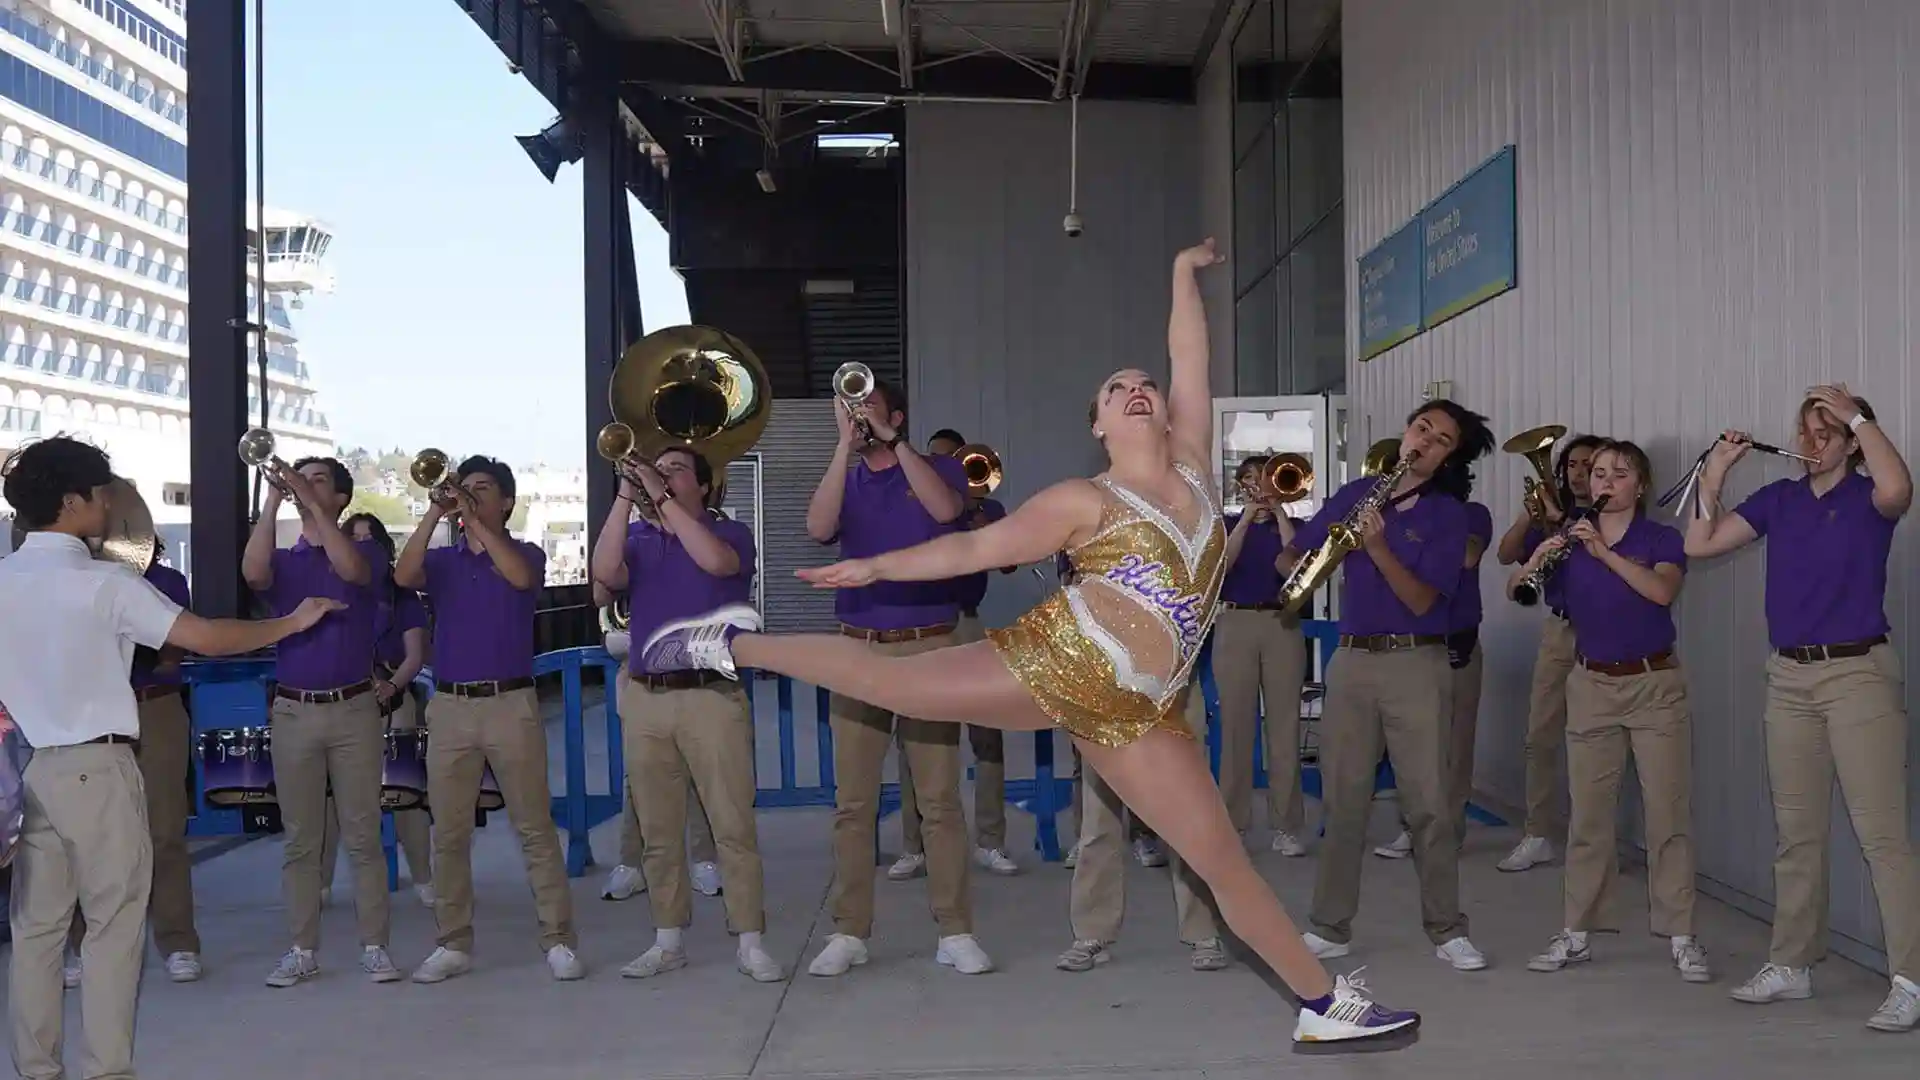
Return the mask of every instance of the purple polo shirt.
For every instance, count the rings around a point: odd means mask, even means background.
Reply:
[[[700,615],[727,604],[751,603],[757,551],[751,528],[740,522],[711,515],[706,523],[716,537],[734,549],[739,558],[739,571],[728,577],[716,577],[704,571],[686,550],[681,538],[645,522],[632,523],[623,549],[629,579],[630,637],[635,644],[628,665],[654,630],[671,621]]]
[[[390,569],[384,550],[373,540],[355,542],[355,546],[373,572],[368,586],[352,586],[336,575],[324,549],[300,537],[291,548],[276,549],[271,560],[273,583],[262,595],[275,617],[289,615],[306,597],[325,596],[347,605],[344,610],[330,613],[311,629],[284,639],[277,647],[275,677],[280,685],[299,690],[322,691],[353,685],[371,678],[378,619],[379,597],[389,589]]]
[[[1735,510],[1762,537],[1770,538],[1766,555],[1765,602],[1770,644],[1776,649],[1858,642],[1890,633],[1884,610],[1888,558],[1897,521],[1884,517],[1872,504],[1873,484],[1869,477],[1852,471],[1824,496],[1816,496],[1805,478],[1775,481],[1758,490]]]
[[[1483,600],[1481,586],[1480,561],[1471,568],[1463,567],[1458,589],[1451,599],[1449,632],[1462,632],[1477,629],[1483,620]],[[1484,505],[1477,502],[1465,503],[1468,520],[1469,549],[1476,541],[1483,560],[1492,544],[1493,524],[1490,510]]]
[[[406,659],[404,635],[409,630],[425,628],[428,624],[426,611],[419,594],[409,589],[395,589],[391,598],[381,604],[377,624],[375,655],[376,661],[389,667],[398,668]]]
[[[957,602],[961,609],[977,611],[984,600],[988,588],[989,572],[983,571],[954,580]],[[971,529],[1002,520],[1006,515],[1005,507],[995,499],[983,499],[978,507],[964,512],[960,520],[964,527]]]
[[[191,608],[191,601],[187,579],[178,571],[171,567],[155,562],[143,576],[169,599],[183,608]],[[159,685],[180,685],[182,681],[180,671],[176,668],[165,673],[152,670],[134,672],[131,677],[131,685],[136,688]]]
[[[535,585],[525,590],[515,589],[497,570],[489,553],[473,551],[466,541],[428,551],[425,558],[426,592],[434,607],[433,667],[435,680],[461,683],[503,681],[533,676],[535,612],[540,586],[544,579],[545,553],[538,545],[511,538],[532,572]]]
[[[955,531],[958,525],[937,523],[919,504],[904,469],[897,465],[875,473],[862,458],[848,470],[837,538],[842,559],[871,557],[919,544]],[[860,588],[838,590],[836,597],[836,617],[844,624],[868,630],[895,630],[955,623],[958,613],[954,585],[949,581],[879,582]],[[939,456],[922,459],[964,500],[967,488],[964,465],[954,458]]]
[[[1577,655],[1599,662],[1616,663],[1637,660],[1671,650],[1677,638],[1671,608],[1645,599],[1616,573],[1577,543],[1561,569],[1568,618],[1574,629]],[[1682,533],[1639,514],[1612,550],[1634,563],[1650,568],[1668,562],[1685,571],[1687,564]]]
[[[1238,557],[1224,576],[1219,598],[1222,602],[1243,605],[1277,603],[1282,578],[1276,567],[1276,561],[1284,547],[1277,518],[1263,522],[1256,522],[1248,527]],[[1224,526],[1229,533],[1238,526],[1240,515],[1228,515]]]
[[[1439,597],[1424,615],[1417,616],[1397,597],[1363,547],[1352,552],[1342,562],[1344,581],[1339,632],[1352,635],[1396,634],[1445,635],[1451,627],[1451,599],[1460,587],[1470,522],[1464,505],[1450,496],[1429,489],[1408,508],[1385,508],[1383,515],[1389,550],[1418,580],[1439,592]],[[1345,484],[1297,534],[1289,549],[1304,554],[1324,542],[1330,524],[1340,521],[1374,484],[1376,477],[1362,477]]]

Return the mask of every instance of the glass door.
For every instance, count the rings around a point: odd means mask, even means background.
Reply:
[[[1241,462],[1251,457],[1268,457],[1278,454],[1295,454],[1305,459],[1312,478],[1305,496],[1280,508],[1290,517],[1302,521],[1312,517],[1344,480],[1348,466],[1331,407],[1335,399],[1316,395],[1215,398],[1214,402],[1216,449],[1214,460],[1223,501],[1229,513],[1238,513],[1244,504],[1244,496],[1232,479]],[[1325,595],[1314,596],[1306,617],[1325,618],[1330,609]]]

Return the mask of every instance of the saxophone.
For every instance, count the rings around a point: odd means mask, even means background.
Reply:
[[[1535,570],[1514,585],[1512,595],[1516,603],[1529,607],[1537,605],[1543,596],[1545,587],[1572,552],[1574,545],[1570,539],[1571,528],[1579,521],[1589,516],[1597,516],[1604,508],[1609,496],[1602,495],[1587,514],[1577,516],[1569,514],[1567,520],[1551,539],[1561,540],[1559,546],[1542,558]]]
[[[1280,598],[1284,612],[1291,613],[1299,611],[1315,591],[1325,584],[1346,555],[1361,546],[1360,521],[1367,512],[1381,509],[1418,456],[1417,450],[1403,458],[1390,470],[1380,475],[1372,487],[1348,512],[1343,519],[1329,525],[1326,540],[1296,563],[1281,587]]]

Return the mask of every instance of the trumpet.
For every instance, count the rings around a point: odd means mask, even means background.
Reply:
[[[958,448],[952,455],[961,462],[965,472],[971,497],[981,498],[992,493],[1004,480],[1004,468],[999,455],[989,446],[983,443],[974,443]]]
[[[258,471],[265,481],[283,494],[291,494],[287,486],[278,479],[277,473],[290,467],[276,455],[276,438],[272,432],[262,427],[253,427],[244,432],[237,445],[238,455],[245,464]]]
[[[1543,596],[1546,585],[1556,574],[1573,549],[1570,534],[1572,528],[1578,521],[1597,514],[1603,510],[1610,496],[1602,495],[1594,503],[1589,511],[1576,518],[1572,514],[1552,538],[1560,541],[1559,545],[1543,557],[1534,571],[1515,583],[1512,593],[1514,601],[1525,608],[1537,605]]]
[[[636,467],[643,460],[638,452],[637,438],[631,426],[623,422],[615,421],[603,426],[596,438],[596,452],[611,464],[619,477],[629,482],[635,490],[634,500],[636,508],[644,519],[657,522],[659,511],[646,487],[639,478]]]
[[[456,495],[457,484],[452,475],[452,460],[448,454],[436,448],[424,448],[416,454],[409,465],[409,477],[414,485],[426,491],[429,500],[447,511],[456,510],[458,505]]]
[[[1345,556],[1361,546],[1360,523],[1367,512],[1380,510],[1417,458],[1417,450],[1387,469],[1388,454],[1398,450],[1399,440],[1383,440],[1370,447],[1363,465],[1363,473],[1377,477],[1373,485],[1342,519],[1329,526],[1326,539],[1294,565],[1279,593],[1284,612],[1297,612],[1330,577]]]
[[[1557,441],[1567,433],[1565,425],[1548,424],[1526,430],[1506,440],[1502,448],[1505,452],[1523,455],[1533,467],[1539,477],[1529,476],[1523,480],[1523,506],[1536,526],[1544,527],[1546,520],[1546,503],[1550,495],[1558,495],[1550,489],[1553,472],[1552,450]]]
[[[836,398],[845,410],[857,432],[859,442],[864,445],[873,442],[871,427],[866,417],[859,411],[873,392],[875,385],[875,376],[868,366],[856,360],[841,364],[832,377],[831,384]]]
[[[1301,454],[1289,452],[1275,455],[1262,465],[1257,478],[1261,491],[1274,502],[1286,504],[1298,501],[1311,495],[1315,476],[1309,458]]]

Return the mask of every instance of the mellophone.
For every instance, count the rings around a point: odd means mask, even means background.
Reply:
[[[226,808],[278,803],[272,763],[272,729],[249,727],[205,730],[199,734],[197,751],[202,763],[202,783],[207,804]],[[381,806],[387,811],[429,808],[426,764],[429,732],[425,729],[385,730],[385,746]],[[490,763],[484,766],[477,805],[479,811],[503,810],[505,801]]]

